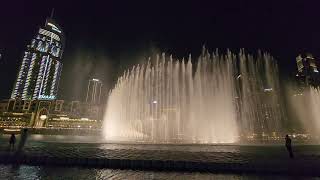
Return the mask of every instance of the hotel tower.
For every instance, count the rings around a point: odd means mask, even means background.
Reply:
[[[52,18],[48,18],[44,26],[39,28],[39,30],[35,37],[31,41],[31,42],[27,47],[24,53],[17,77],[11,96],[12,99],[35,100],[33,99],[46,100],[51,100],[56,99],[58,90],[59,83],[62,67],[62,62],[61,62],[64,46],[64,35],[61,28],[56,24]]]

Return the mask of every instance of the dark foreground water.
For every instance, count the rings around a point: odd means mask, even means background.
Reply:
[[[235,163],[245,163],[255,165],[265,166],[267,164],[282,164],[278,167],[284,167],[289,164],[296,163],[301,167],[310,166],[311,163],[320,162],[320,145],[295,145],[294,150],[297,157],[293,162],[289,157],[283,145],[184,145],[153,145],[113,144],[101,143],[99,139],[77,136],[54,136],[32,135],[29,137],[24,150],[26,154],[46,157],[50,156],[55,157],[92,157],[103,158],[126,159],[172,160],[221,163],[227,163],[231,166]],[[220,179],[224,180],[243,179],[270,179],[274,180],[281,179],[320,179],[316,177],[301,177],[281,175],[265,174],[221,174],[190,172],[161,172],[112,169],[101,169],[78,167],[59,167],[55,166],[3,165],[0,164],[0,180],[5,179],[74,179],[78,180],[83,179]],[[6,153],[7,150],[9,135],[4,135],[0,137],[0,153]],[[19,135],[16,140],[19,142]]]
[[[301,177],[270,175],[265,176],[259,175],[253,175],[225,174],[219,174],[201,173],[193,172],[195,173],[172,172],[164,172],[142,171],[125,170],[103,169],[74,168],[70,168],[35,166],[28,166],[0,165],[0,179],[34,180],[35,179],[59,179],[63,180],[74,179],[79,180],[102,179],[164,179],[195,179],[204,180],[209,179],[232,180],[245,180],[268,179],[276,180],[289,179],[320,179],[316,177]]]

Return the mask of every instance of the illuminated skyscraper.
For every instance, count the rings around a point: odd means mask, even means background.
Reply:
[[[296,75],[300,81],[304,83],[306,85],[319,86],[320,84],[320,76],[318,66],[319,68],[319,61],[312,56],[312,54],[305,54],[307,55],[303,56],[300,55],[296,57],[297,69],[298,71]]]
[[[62,67],[62,62],[61,62],[64,46],[64,35],[61,28],[56,24],[52,18],[48,18],[45,23],[44,27],[40,27],[38,32],[36,36],[31,40],[31,44],[28,45],[23,57],[22,61],[14,87],[11,96],[12,99],[20,98],[23,99],[56,99],[58,90],[59,83]]]
[[[98,79],[90,79],[88,84],[86,100],[87,103],[95,105],[100,104],[101,92],[103,83]]]

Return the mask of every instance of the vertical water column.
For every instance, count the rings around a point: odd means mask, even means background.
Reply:
[[[211,55],[205,49],[199,58],[194,73],[192,65],[191,56],[186,61],[173,60],[171,55],[168,59],[164,54],[155,57],[155,61],[149,60],[146,64],[138,65],[127,71],[119,79],[114,88],[110,92],[104,123],[104,129],[105,137],[111,140],[142,141],[148,141],[156,143],[163,142],[224,143],[235,142],[239,134],[239,129],[244,129],[248,132],[255,132],[267,129],[273,130],[277,128],[280,116],[277,100],[278,96],[275,91],[269,92],[278,88],[278,82],[276,78],[276,66],[269,55],[257,58],[247,55],[242,51],[237,56],[228,51],[226,55],[220,55],[216,52]],[[270,96],[271,101],[266,104],[265,100]]]

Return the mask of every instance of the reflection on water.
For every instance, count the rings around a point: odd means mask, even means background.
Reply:
[[[240,146],[234,145],[183,145],[175,145],[171,144],[169,145],[143,144],[101,144],[99,147],[100,149],[105,150],[125,149],[136,150],[147,150],[168,151],[173,151],[194,152],[226,152],[235,153],[239,152]]]
[[[207,179],[236,180],[251,180],[262,179],[257,175],[249,175],[227,174],[194,173],[174,172],[164,172],[142,171],[124,170],[102,169],[96,169],[60,167],[29,166],[20,166],[4,165],[0,165],[0,179],[15,179],[20,180],[47,179],[75,179],[79,180],[86,179],[84,180],[95,179],[202,179],[200,180]],[[274,180],[281,179],[291,179],[294,177],[276,176],[264,176],[263,179],[270,179]],[[302,177],[298,179],[314,179],[309,177],[305,178]]]
[[[40,177],[42,176],[39,173],[39,172],[41,168],[36,166],[25,166],[7,165],[1,165],[0,168],[0,173],[1,171],[0,178],[1,179],[36,179]]]
[[[29,134],[28,137],[28,142],[32,142],[30,143],[37,142],[50,142],[69,143],[101,143],[106,142],[99,136],[89,136],[81,135],[83,136],[71,135],[51,135],[33,134]],[[10,139],[10,134],[1,134],[0,137],[0,141],[8,141],[9,137]],[[20,134],[17,134],[16,137],[18,141],[20,138]]]

